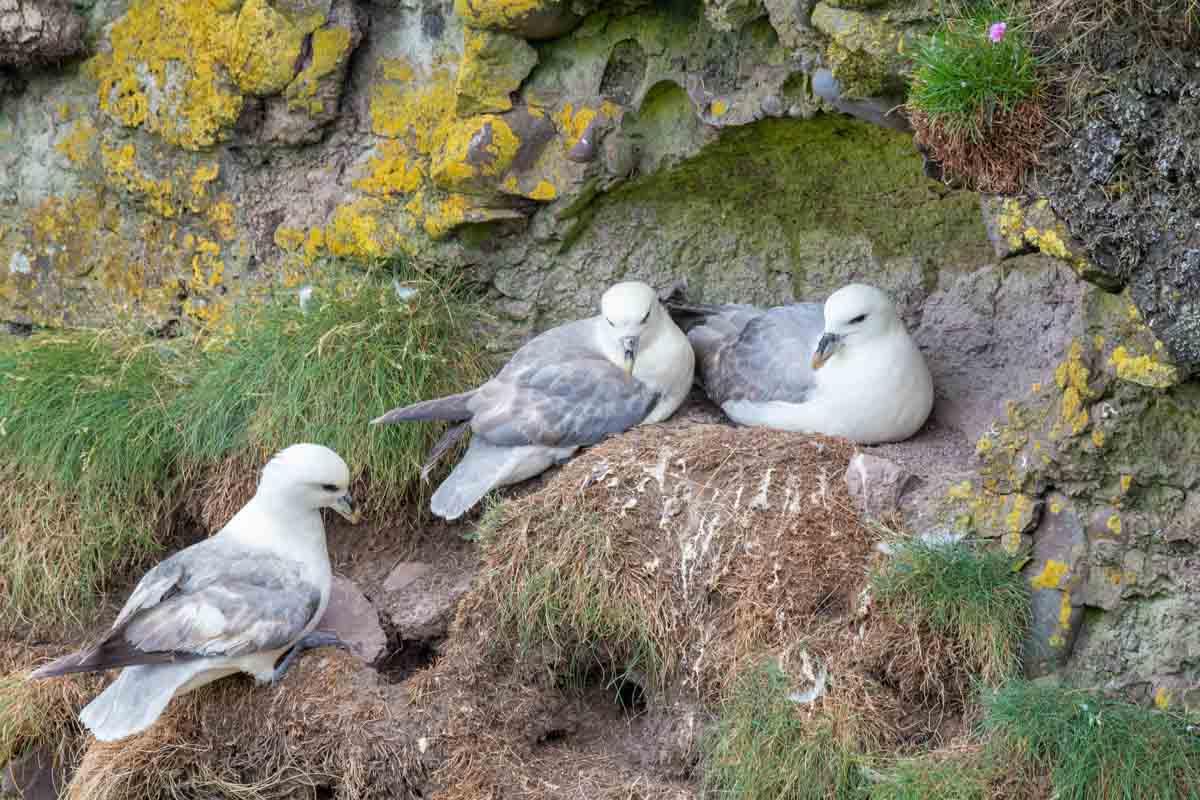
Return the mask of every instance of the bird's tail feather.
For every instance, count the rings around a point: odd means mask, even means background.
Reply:
[[[461,421],[469,419],[473,414],[468,407],[468,402],[475,392],[470,391],[441,398],[420,402],[404,407],[394,409],[371,421],[371,425],[380,424],[392,424],[405,421],[436,420]]]
[[[81,710],[79,718],[98,740],[111,741],[124,738],[147,729],[158,719],[174,695],[175,691],[193,677],[199,667],[193,663],[166,665],[134,666],[125,668],[113,683]]]
[[[534,446],[516,447],[499,447],[489,443],[479,436],[474,436],[462,459],[433,495],[430,504],[431,511],[438,516],[448,520],[456,519],[472,508],[493,488],[525,479],[546,469],[556,460],[554,449]]]

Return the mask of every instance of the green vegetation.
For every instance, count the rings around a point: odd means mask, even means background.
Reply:
[[[497,504],[490,509],[479,526],[481,546],[489,574],[486,582],[499,633],[498,644],[516,641],[519,654],[540,653],[549,655],[563,675],[580,680],[598,667],[616,684],[637,673],[654,683],[664,678],[664,656],[671,644],[666,640],[665,623],[656,613],[667,600],[655,594],[653,587],[624,579],[631,574],[627,560],[638,552],[597,514],[563,510],[539,519],[536,539],[518,526],[503,526],[506,506]]]
[[[368,420],[394,406],[460,389],[483,378],[486,365],[468,327],[478,311],[462,293],[426,280],[410,282],[420,291],[403,302],[388,285],[358,275],[343,288],[316,293],[306,314],[291,296],[242,313],[224,338],[166,340],[96,332],[57,333],[4,342],[0,357],[0,478],[7,499],[0,518],[0,616],[37,621],[93,611],[96,594],[159,551],[171,528],[174,508],[200,478],[219,470],[235,471],[222,485],[256,482],[258,468],[273,451],[302,440],[330,445],[348,461],[354,476],[370,479],[370,491],[361,499],[368,514],[420,497],[429,488],[418,480],[420,463],[439,431],[432,425],[368,427]]]
[[[834,735],[830,723],[819,719],[802,719],[797,704],[788,699],[790,684],[788,676],[772,661],[742,676],[722,708],[713,732],[706,741],[705,789],[720,797],[738,798],[742,800],[820,800],[857,797],[864,785],[856,754]]]
[[[1016,673],[1019,643],[1028,623],[1028,588],[1010,556],[998,549],[978,549],[962,544],[948,544],[909,539],[895,545],[893,556],[871,574],[871,585],[874,596],[886,612],[900,621],[927,624],[932,630],[957,642],[964,648],[972,666],[986,683],[997,684]]]
[[[989,790],[992,773],[981,750],[973,750],[962,756],[935,761],[929,756],[905,759],[891,766],[878,782],[872,783],[865,793],[867,800],[987,800],[992,796]]]
[[[979,138],[998,112],[1012,112],[1020,103],[1033,97],[1038,90],[1037,59],[1029,43],[1027,20],[1008,2],[983,2],[961,8],[962,16],[947,18],[930,37],[919,45],[914,56],[915,68],[908,100],[910,105],[924,113],[932,123]],[[997,22],[1005,25],[1004,35],[995,42],[988,33]]]
[[[1051,775],[1054,796],[1062,800],[1164,800],[1199,796],[1200,790],[1200,738],[1188,731],[1186,721],[1159,711],[1111,700],[1094,693],[1016,681],[984,696],[984,730],[1009,751],[1013,760],[1030,762]]]

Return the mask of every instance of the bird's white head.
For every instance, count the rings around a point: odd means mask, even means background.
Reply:
[[[623,365],[628,373],[633,372],[639,349],[654,336],[662,323],[665,313],[653,288],[639,281],[628,281],[612,285],[601,298],[602,336],[618,348]]]
[[[824,304],[824,330],[812,358],[812,368],[817,371],[836,354],[863,345],[895,331],[897,327],[904,328],[890,296],[878,288],[863,284],[849,284],[832,293]]]
[[[264,466],[256,495],[284,501],[289,507],[309,509],[331,508],[352,523],[358,523],[359,517],[349,491],[350,473],[345,461],[333,450],[318,444],[302,443],[292,445],[279,452]]]

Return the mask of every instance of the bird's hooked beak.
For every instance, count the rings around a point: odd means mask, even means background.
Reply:
[[[620,339],[624,355],[624,368],[628,374],[632,374],[637,354],[639,343],[639,336],[627,336]]]
[[[811,365],[814,371],[819,370],[834,354],[840,346],[842,339],[840,335],[833,333],[826,332],[821,337],[812,358]]]
[[[333,510],[352,524],[358,524],[361,519],[360,513],[354,509],[354,504],[353,497],[348,493],[338,498],[332,506]]]

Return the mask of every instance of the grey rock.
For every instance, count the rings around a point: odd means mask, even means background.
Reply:
[[[1034,544],[1033,557],[1023,570],[1031,582],[1031,611],[1030,628],[1023,650],[1023,664],[1028,677],[1038,677],[1048,674],[1065,665],[1069,659],[1082,622],[1083,614],[1081,591],[1088,579],[1087,539],[1083,523],[1070,501],[1064,495],[1052,494],[1046,498],[1046,507],[1033,536]]]
[[[341,640],[348,645],[353,654],[369,663],[373,663],[383,655],[386,648],[387,638],[380,624],[377,610],[353,582],[346,578],[334,575],[330,600],[318,629],[336,633]]]
[[[869,517],[881,518],[899,511],[901,498],[914,476],[895,462],[873,454],[858,452],[851,458],[844,477],[852,499],[863,514]]]
[[[402,639],[408,641],[426,641],[439,639],[445,636],[458,603],[470,588],[475,572],[467,567],[434,570],[431,565],[414,562],[398,564],[385,581],[381,604]]]
[[[53,750],[46,746],[40,746],[14,759],[4,766],[0,781],[0,796],[20,798],[24,800],[57,800],[66,782],[62,770],[55,767]]]
[[[82,53],[84,46],[83,36],[86,26],[84,19],[64,0],[0,0],[0,67],[24,68],[37,65],[59,62]]]

